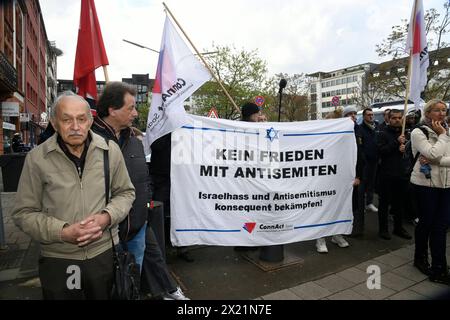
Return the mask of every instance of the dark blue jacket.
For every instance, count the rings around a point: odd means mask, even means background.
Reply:
[[[363,142],[362,149],[366,163],[376,163],[378,159],[377,144],[377,126],[375,126],[375,130],[372,130],[364,121],[360,126],[360,133],[362,137]]]
[[[380,159],[380,163],[379,170],[381,176],[385,176],[407,180],[409,179],[409,171],[408,173],[409,166],[408,159],[404,157],[404,153],[400,152],[399,148],[401,143],[398,142],[398,138],[401,134],[401,128],[397,128],[389,126],[386,126],[386,128],[378,134],[378,148]]]
[[[149,175],[144,152],[142,142],[136,138],[133,131],[129,128],[122,130],[120,134],[120,139],[118,140],[112,128],[101,119],[96,117],[91,128],[94,132],[109,140],[112,140],[120,146],[131,181],[135,188],[136,197],[132,207],[126,219],[119,224],[119,236],[122,241],[129,241],[138,233],[147,220],[148,210],[147,205],[151,197]]]

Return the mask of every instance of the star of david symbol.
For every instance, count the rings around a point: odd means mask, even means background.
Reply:
[[[272,126],[272,128],[265,130],[267,131],[267,135],[266,138],[268,138],[271,142],[275,139],[278,139],[278,131],[276,131]]]

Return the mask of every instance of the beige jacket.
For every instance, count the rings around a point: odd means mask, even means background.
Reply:
[[[78,222],[92,214],[105,210],[111,215],[111,222],[115,243],[118,244],[117,224],[126,217],[135,198],[134,188],[129,178],[122,154],[118,146],[114,142],[107,145],[104,139],[90,130],[92,140],[88,148],[82,179],[80,180],[74,163],[66,156],[57,143],[57,134],[55,134],[44,143],[34,149],[27,155],[19,183],[13,215],[13,219],[16,225],[35,240],[41,243],[41,256],[80,260],[89,259],[102,253],[112,247],[109,231],[105,231],[102,238],[81,248],[74,244],[66,243],[61,240],[61,231],[64,225]],[[104,149],[109,149],[110,175],[110,189],[111,199],[109,204],[105,207],[105,191],[103,157]]]
[[[420,129],[413,129],[411,136],[413,156],[418,152],[431,161],[431,179],[426,179],[425,175],[420,170],[420,164],[417,160],[412,173],[410,182],[416,185],[438,188],[450,188],[450,138],[448,134],[442,134],[438,136],[431,128],[424,126],[428,131],[429,135],[429,140]]]

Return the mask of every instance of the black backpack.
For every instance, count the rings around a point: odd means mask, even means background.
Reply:
[[[408,173],[410,176],[418,159],[420,155],[420,151],[419,153],[418,151],[416,155],[414,155],[413,156],[411,138],[405,145],[405,149],[404,158],[406,158],[406,161],[408,165]],[[423,132],[427,139],[427,141],[429,137],[429,133],[427,129],[422,126],[416,127],[419,129]]]

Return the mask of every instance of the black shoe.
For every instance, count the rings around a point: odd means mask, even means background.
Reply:
[[[430,266],[427,259],[425,258],[423,259],[415,259],[414,262],[414,266],[425,275],[429,276],[430,274]]]
[[[430,281],[443,284],[450,286],[450,275],[448,272],[448,270],[445,271],[441,273],[431,273],[429,277]]]
[[[411,238],[412,240],[412,237],[405,229],[401,228],[402,229],[395,230],[394,229],[393,234],[404,239],[410,240]]]
[[[390,232],[384,231],[383,232],[379,232],[379,237],[381,237],[383,239],[387,240],[391,240],[391,237],[389,233]]]
[[[182,252],[181,252],[177,254],[177,257],[185,261],[190,263],[195,261],[193,257],[186,251]]]

